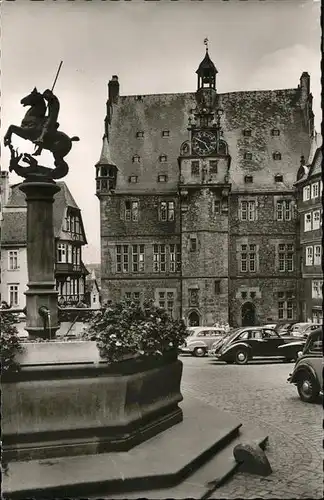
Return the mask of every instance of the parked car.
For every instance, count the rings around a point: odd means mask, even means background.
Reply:
[[[188,327],[189,335],[182,346],[179,347],[180,352],[192,354],[192,355],[197,357],[201,357],[205,356],[211,347],[215,340],[223,338],[226,334],[224,329],[217,328],[213,327]]]
[[[318,328],[319,325],[315,323],[296,323],[292,326],[291,333],[294,336],[300,336],[304,335],[307,338],[310,333],[310,332]]]
[[[303,351],[299,356],[292,372],[289,376],[288,381],[296,386],[301,400],[310,403],[316,401],[319,395],[323,393],[323,326],[321,326],[311,332],[304,347]]]
[[[289,335],[291,334],[291,330],[293,326],[296,323],[280,323],[278,324],[277,324],[275,329],[279,335],[285,335],[283,336]]]
[[[255,357],[282,357],[287,361],[291,361],[297,358],[297,352],[304,348],[305,339],[301,337],[297,339],[296,337],[281,337],[275,330],[262,327],[242,327],[235,330],[225,337],[222,341],[218,341],[214,343],[209,354],[214,356],[220,360],[230,363],[234,363],[242,365]]]

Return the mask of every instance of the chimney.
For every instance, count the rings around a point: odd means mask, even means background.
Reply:
[[[109,81],[108,86],[108,98],[110,103],[115,103],[115,105],[118,101],[119,93],[119,84],[118,77],[117,75],[113,75],[111,80]]]

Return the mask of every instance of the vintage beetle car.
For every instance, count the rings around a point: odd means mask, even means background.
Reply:
[[[194,356],[198,357],[202,357],[206,355],[209,350],[216,339],[222,339],[225,335],[225,330],[221,328],[211,327],[188,327],[189,335],[182,346],[181,345],[179,349],[181,353],[188,353]]]
[[[311,332],[304,347],[303,351],[297,360],[293,371],[288,378],[288,382],[296,385],[301,400],[307,402],[312,402],[316,401],[319,395],[323,393],[323,328],[322,326]]]
[[[306,341],[302,336],[299,340],[295,337],[281,336],[274,330],[263,327],[242,327],[233,331],[223,339],[214,343],[209,354],[213,355],[217,358],[228,363],[245,364],[254,357],[282,357],[287,361],[291,361],[297,358],[298,352],[303,349]]]

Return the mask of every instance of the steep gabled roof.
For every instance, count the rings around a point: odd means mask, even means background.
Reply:
[[[2,244],[17,244],[19,243],[26,244],[27,235],[26,234],[26,228],[27,218],[25,194],[19,189],[20,184],[12,185],[10,197],[3,213],[2,238]],[[79,208],[70,191],[65,182],[57,182],[61,190],[54,195],[53,213],[54,237],[58,237],[61,231],[67,206],[76,209],[80,212]],[[17,208],[21,208],[21,211],[16,211]],[[83,229],[82,217],[80,217],[82,226]],[[15,211],[10,211],[10,209],[15,209]]]
[[[27,228],[26,226],[27,214],[25,210],[24,211],[6,212],[3,213],[3,218],[1,230],[1,244],[3,245],[7,244],[20,245],[25,246],[27,239]]]
[[[309,178],[322,173],[322,159],[323,161],[322,154],[322,149],[320,146],[316,151],[311,165],[309,170],[308,177]]]

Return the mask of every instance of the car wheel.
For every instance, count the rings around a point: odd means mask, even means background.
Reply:
[[[317,399],[319,395],[319,390],[318,385],[316,381],[313,376],[305,372],[305,373],[300,374],[297,384],[297,387],[300,398],[302,401],[311,403]]]
[[[235,363],[239,365],[242,365],[247,364],[248,360],[248,352],[244,349],[238,349],[235,355]]]
[[[194,349],[193,354],[196,357],[204,357],[206,353],[206,349],[202,347],[198,347]]]

